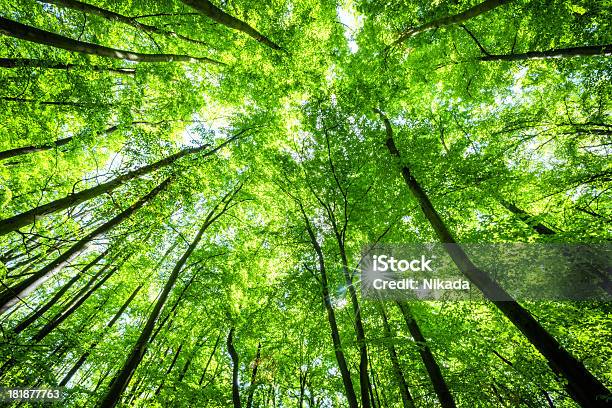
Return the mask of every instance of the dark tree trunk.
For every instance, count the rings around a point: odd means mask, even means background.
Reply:
[[[226,343],[228,352],[231,358],[232,364],[232,400],[234,408],[241,408],[241,403],[239,385],[239,357],[233,344],[234,327],[232,327],[229,332]]]
[[[205,145],[200,147],[186,149],[153,163],[134,170],[91,188],[69,195],[65,197],[37,207],[4,220],[0,221],[0,236],[33,223],[38,219],[42,217],[77,205],[98,196],[112,191],[116,188],[133,179],[150,173],[164,167],[172,164],[182,157],[199,152],[209,146]]]
[[[306,229],[312,245],[316,253],[319,265],[319,271],[321,276],[320,281],[322,292],[323,302],[327,313],[328,321],[330,326],[335,355],[342,378],[348,402],[350,408],[358,408],[357,397],[352,382],[349,369],[345,359],[335,314],[329,292],[329,286],[322,249],[316,239],[314,232],[302,205],[298,202],[305,224]]]
[[[141,23],[136,19],[92,5],[74,0],[36,0],[42,3],[51,4],[79,11],[85,13],[96,15],[112,22],[117,21],[149,33],[162,35],[168,38],[173,39],[179,38],[180,39],[192,43],[200,45],[208,45],[207,43],[184,36],[175,32],[166,30],[153,26]]]
[[[446,382],[429,346],[407,304],[403,302],[397,302],[397,305],[403,316],[409,331],[415,342],[418,346],[418,350],[431,381],[435,392],[438,397],[440,404],[443,408],[455,408],[456,405]]]
[[[186,55],[164,54],[146,54],[116,49],[76,40],[30,26],[25,25],[15,21],[0,17],[0,33],[9,36],[32,42],[83,54],[87,54],[110,58],[140,62],[203,62],[223,65],[219,62],[205,57],[195,57]]]
[[[63,146],[68,144],[72,141],[74,137],[73,136],[65,138],[53,142],[42,144],[38,146],[27,146],[19,148],[12,149],[0,152],[0,161],[2,160],[11,158],[23,155],[52,149]],[[103,132],[104,135],[108,135],[114,132],[118,129],[118,126],[112,126]]]
[[[227,194],[223,199],[212,208],[198,232],[186,251],[176,264],[171,273],[147,320],[145,325],[130,354],[121,369],[114,378],[107,393],[103,398],[100,405],[109,408],[115,407],[133,375],[134,372],[140,363],[147,349],[148,344],[156,322],[160,315],[161,311],[178,279],[179,274],[185,265],[188,259],[197,246],[207,228],[228,210],[231,201],[235,194],[242,188],[241,184],[237,189],[232,192]],[[221,203],[224,203],[222,210],[216,213]]]
[[[39,146],[29,146],[18,148],[8,150],[0,152],[0,161],[3,160],[22,155],[36,152],[45,150],[49,150],[54,148],[63,146],[69,143],[73,140],[73,137],[67,137],[53,142],[44,144]]]
[[[275,50],[281,50],[281,47],[273,42],[268,38],[260,33],[248,24],[226,13],[208,0],[181,0],[182,2],[196,10],[205,16],[231,29],[240,31],[248,35],[258,41]]]
[[[68,308],[46,324],[33,336],[34,341],[38,342],[45,338],[47,335],[69,317],[97,290],[120,268],[120,265],[115,266],[94,285],[87,291],[75,300]]]
[[[28,317],[16,326],[13,330],[16,334],[18,334],[39,318],[47,311],[58,302],[61,297],[90,269],[94,266],[98,264],[98,262],[104,258],[110,249],[110,247],[89,263],[77,274],[56,292],[52,298]]]
[[[123,68],[107,67],[95,65],[82,65],[69,63],[53,62],[41,59],[25,58],[0,58],[0,68],[6,68],[10,69],[26,67],[31,68],[39,68],[65,70],[89,70],[101,72],[109,72],[132,76],[136,73],[136,70],[132,68]]]
[[[104,234],[129,217],[167,187],[172,178],[168,178],[140,199],[107,222],[100,226],[77,242],[69,249],[53,261],[28,278],[8,288],[0,294],[0,314],[5,312],[16,303],[27,296],[53,275],[57,271],[63,267],[71,258],[88,245],[95,239]]]
[[[208,359],[198,383],[199,386],[202,386],[202,384],[205,378],[207,371],[212,360],[220,342],[221,336],[222,333],[220,332],[217,338],[212,351]]]
[[[492,10],[509,2],[511,0],[486,0],[481,3],[473,7],[458,14],[445,17],[431,21],[420,26],[410,28],[404,31],[400,36],[393,44],[396,45],[414,36],[427,31],[441,27],[459,24],[487,12]]]
[[[534,221],[532,216],[522,209],[518,207],[514,204],[503,199],[498,198],[499,203],[505,208],[516,216],[522,221],[533,229],[537,234],[542,235],[555,235],[556,232],[545,225],[538,221]]]
[[[162,380],[155,392],[154,395],[159,395],[165,383],[165,380],[167,377],[171,372],[174,367],[179,356],[182,350],[183,344],[180,344],[178,348],[169,367],[168,367]]]
[[[66,385],[71,379],[74,375],[85,362],[93,350],[98,346],[99,340],[92,343],[89,347],[87,351],[83,353],[79,359],[72,367],[59,383],[60,388]],[[105,327],[102,334],[103,335],[112,327],[121,316],[142,288],[143,288],[144,284],[140,284],[132,293],[128,299],[124,303]]]
[[[583,407],[594,408],[604,407],[608,405],[605,399],[612,399],[612,395],[600,381],[587,370],[583,363],[573,357],[535,320],[533,316],[514,299],[485,272],[477,268],[457,243],[437,212],[434,208],[426,193],[411,173],[407,165],[402,165],[401,173],[412,194],[418,201],[423,212],[453,261],[461,272],[493,302],[500,310],[526,337],[546,359],[553,371],[562,375],[567,381],[567,389],[572,398]],[[380,111],[376,110],[383,120],[387,135],[386,145],[391,155],[400,160],[400,154],[394,142],[391,124],[387,117]]]
[[[488,54],[478,58],[482,61],[511,61],[534,60],[561,58],[570,58],[596,56],[608,57],[612,56],[612,44],[607,44],[605,45],[601,45],[565,48],[561,49],[554,49],[543,51],[533,51],[522,53],[506,54],[502,55]]]
[[[159,333],[163,328],[168,320],[175,317],[178,310],[178,307],[183,297],[186,293],[190,286],[193,282],[195,278],[196,274],[193,274],[189,281],[185,285],[181,290],[181,291],[174,302],[173,306],[171,308],[165,316],[160,322],[151,337],[148,343],[153,343],[153,342]],[[169,327],[171,326],[171,322],[168,326]]]
[[[253,363],[253,367],[252,371],[251,380],[248,393],[246,408],[252,408],[254,392],[255,390],[256,377],[261,357],[261,343],[258,344],[256,355]]]
[[[411,395],[402,370],[399,361],[396,349],[392,342],[393,336],[384,307],[380,303],[379,309],[383,322],[383,331],[385,339],[385,345],[389,353],[394,374],[400,390],[400,394],[402,399],[403,408],[414,408],[414,401]]]

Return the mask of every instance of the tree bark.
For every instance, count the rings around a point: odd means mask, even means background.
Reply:
[[[453,261],[461,272],[516,326],[546,359],[552,370],[562,375],[567,381],[567,390],[571,397],[583,407],[596,408],[607,406],[606,399],[612,399],[612,395],[600,381],[587,370],[583,363],[573,357],[535,320],[533,316],[514,299],[485,272],[476,267],[456,241],[433,206],[426,193],[411,173],[407,165],[402,165],[401,170],[402,175],[413,196],[417,199],[423,212]],[[402,159],[393,139],[393,133],[390,121],[379,109],[375,110],[381,117],[384,123],[387,136],[386,145],[391,155],[398,159]]]
[[[256,377],[261,357],[261,343],[258,343],[257,351],[253,365],[251,380],[248,392],[246,408],[252,408],[253,403],[253,399],[255,388]]]
[[[444,17],[436,20],[431,21],[420,26],[410,28],[404,31],[400,36],[392,45],[396,45],[412,37],[424,32],[441,27],[459,24],[496,8],[510,2],[510,0],[486,0],[481,3],[473,7],[458,14]]]
[[[27,154],[45,150],[49,150],[54,148],[63,146],[69,143],[73,140],[73,136],[61,139],[60,139],[53,142],[44,144],[39,146],[29,146],[18,148],[8,150],[0,152],[0,161],[3,160],[14,157]]]
[[[106,256],[110,248],[108,248],[89,263],[78,273],[57,291],[51,299],[20,323],[12,331],[17,334],[26,329],[31,324],[43,315],[47,311],[58,302],[61,297],[90,269]]]
[[[612,56],[612,44],[608,44],[604,45],[574,47],[559,49],[554,49],[543,51],[533,51],[522,53],[505,54],[499,55],[493,54],[489,54],[479,57],[479,61],[510,61],[533,60],[564,58],[584,57],[595,56],[609,57]]]
[[[95,44],[76,40],[50,32],[33,27],[25,25],[15,21],[0,17],[0,33],[9,36],[32,42],[83,54],[87,54],[116,59],[126,60],[138,62],[204,62],[219,65],[224,65],[224,64],[206,57],[195,57],[186,55],[166,54],[148,54],[116,49]]]
[[[72,367],[59,383],[60,388],[66,385],[87,359],[91,353],[97,346],[100,340],[99,340],[92,343],[89,347],[87,351],[83,353],[79,359]],[[121,316],[139,292],[144,286],[144,284],[140,284],[132,293],[128,299],[127,299],[116,313],[112,319],[108,322],[103,331],[102,335],[104,335],[116,322]]]
[[[383,322],[383,331],[385,339],[385,345],[389,353],[394,374],[398,383],[403,405],[404,408],[415,408],[414,401],[411,395],[400,365],[398,356],[395,347],[391,341],[393,337],[386,313],[382,304],[378,305]]]
[[[343,382],[349,407],[352,408],[359,408],[357,397],[352,382],[349,369],[342,348],[340,336],[334,311],[329,292],[329,286],[322,249],[316,239],[313,229],[301,203],[299,201],[298,204],[304,220],[306,229],[312,245],[316,253],[319,265],[319,271],[321,275],[320,282],[322,290],[323,302],[327,313],[328,321],[330,326],[335,355]]]
[[[457,408],[451,393],[432,352],[416,321],[413,316],[407,303],[403,302],[397,302],[397,305],[403,316],[406,324],[411,335],[418,346],[419,353],[429,376],[441,406],[444,408]]]
[[[228,352],[231,358],[232,364],[232,400],[234,408],[241,408],[240,392],[239,387],[239,357],[233,344],[233,337],[235,329],[232,327],[229,332],[226,343]]]
[[[30,58],[0,58],[0,68],[6,68],[10,69],[26,67],[31,68],[39,68],[65,70],[76,70],[80,69],[87,70],[91,70],[101,72],[110,72],[118,74],[133,76],[136,72],[136,70],[132,68],[123,68],[107,67],[95,65],[82,65],[69,63],[51,62],[46,60]]]
[[[223,199],[212,208],[198,232],[186,251],[176,264],[171,273],[146,322],[144,327],[131,352],[121,369],[114,378],[109,389],[99,405],[106,408],[112,408],[116,406],[146,351],[152,333],[156,322],[167,299],[176,282],[181,271],[192,253],[196,248],[207,228],[229,209],[229,205],[233,197],[242,188],[242,184],[234,192],[226,194]],[[216,213],[221,203],[224,203],[222,210]]]
[[[208,359],[198,383],[199,386],[202,386],[202,384],[206,375],[207,371],[217,349],[220,342],[221,336],[221,332],[219,332],[219,334],[217,338],[212,351]]]
[[[64,311],[55,317],[42,327],[33,337],[34,341],[38,342],[45,338],[49,333],[57,327],[70,316],[98,289],[120,268],[120,265],[116,265],[88,290],[79,297],[75,299],[73,303]]]
[[[125,174],[103,183],[85,190],[67,196],[37,207],[20,214],[14,216],[0,221],[0,235],[3,235],[33,223],[38,219],[44,216],[75,206],[88,200],[103,194],[108,193],[132,179],[148,174],[161,168],[172,164],[184,156],[197,153],[208,147],[208,144],[200,147],[185,149],[173,155],[167,157],[154,163],[131,171]],[[212,152],[207,152],[206,156]]]
[[[130,17],[108,10],[89,4],[74,0],[36,0],[42,3],[55,5],[79,11],[85,13],[96,15],[112,22],[117,21],[131,26],[140,30],[154,34],[159,34],[171,39],[179,38],[180,39],[192,43],[200,45],[209,45],[202,41],[196,40],[172,31],[161,29],[157,27],[141,23],[137,19]]]
[[[231,29],[240,31],[248,35],[258,41],[275,50],[281,50],[282,48],[278,45],[246,23],[226,13],[208,0],[180,0],[185,4],[196,10],[203,15]]]
[[[140,199],[107,222],[97,228],[78,241],[70,248],[53,261],[29,277],[18,283],[8,288],[0,294],[0,314],[5,312],[21,299],[27,296],[64,266],[70,259],[94,240],[121,223],[167,187],[172,178],[168,178]]]
[[[538,221],[533,221],[533,217],[525,211],[514,204],[498,197],[498,202],[505,208],[516,216],[522,221],[533,229],[537,234],[542,235],[554,235],[557,233],[545,225]]]
[[[159,395],[165,383],[165,381],[166,377],[170,374],[175,365],[178,358],[182,350],[183,344],[180,344],[174,356],[170,366],[168,367],[162,380],[155,392],[154,395]]]

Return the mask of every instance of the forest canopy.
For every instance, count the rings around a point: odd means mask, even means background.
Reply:
[[[612,2],[608,0],[457,0],[453,1],[177,0],[0,0],[0,400],[10,406],[115,407],[348,407],[352,408],[491,407],[609,407],[612,402],[612,289],[610,262],[612,111]],[[465,248],[470,244],[515,244],[575,247],[595,261],[574,268],[596,279],[601,299],[518,299]],[[481,296],[470,300],[373,298],[361,292],[361,263],[371,245],[420,245],[441,244],[449,263]],[[59,402],[50,392],[46,403],[27,390],[60,390]]]

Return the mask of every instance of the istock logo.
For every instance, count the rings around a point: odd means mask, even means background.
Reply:
[[[433,272],[430,266],[432,259],[428,259],[423,255],[418,259],[407,260],[403,259],[396,260],[393,256],[381,255],[373,255],[373,271],[382,272],[391,271],[395,272],[418,271],[426,271]]]

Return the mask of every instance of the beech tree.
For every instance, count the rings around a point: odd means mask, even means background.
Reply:
[[[612,4],[595,0],[524,1],[488,0],[379,2],[370,0],[330,1],[101,0],[0,0],[0,382],[5,389],[59,389],[64,407],[349,407],[353,408],[460,407],[608,407],[612,400],[610,345],[610,204],[612,113]],[[440,248],[428,277],[436,278],[448,268],[470,291],[371,290],[369,268],[380,248],[400,252],[414,248]],[[12,405],[34,406],[42,402],[29,398]]]

